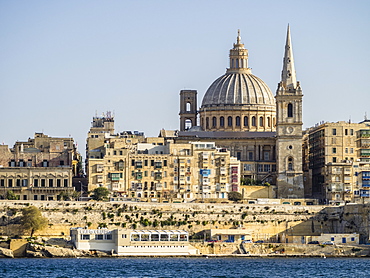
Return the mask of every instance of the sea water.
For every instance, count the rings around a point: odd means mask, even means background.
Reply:
[[[154,277],[158,278],[183,277],[187,278],[206,277],[228,278],[237,277],[273,278],[278,277],[333,277],[338,278],[343,277],[370,277],[370,259],[366,258],[247,258],[107,258],[43,259],[25,259],[0,259],[0,277],[30,278],[34,277],[67,278],[102,277],[117,278],[126,277],[135,278]]]

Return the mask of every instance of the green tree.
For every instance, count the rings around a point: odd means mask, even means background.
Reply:
[[[106,200],[108,196],[110,193],[108,189],[104,187],[98,187],[93,190],[93,194],[92,197],[94,200],[101,201]]]
[[[19,196],[15,195],[13,191],[11,190],[7,190],[5,197],[6,199],[11,200],[18,200],[19,198]]]
[[[35,231],[40,230],[41,230],[46,227],[48,222],[47,218],[43,217],[40,211],[37,207],[33,206],[32,206],[22,209],[22,214],[23,214],[20,220],[22,229],[25,231],[30,231],[30,236],[32,237]]]
[[[243,199],[242,194],[238,192],[234,191],[230,192],[228,194],[228,200],[236,202],[237,201],[239,201]]]

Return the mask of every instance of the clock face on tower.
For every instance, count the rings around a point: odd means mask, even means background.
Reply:
[[[289,134],[293,133],[294,129],[294,128],[290,126],[286,128],[286,133]]]

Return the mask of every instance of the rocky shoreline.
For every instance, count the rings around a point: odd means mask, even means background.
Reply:
[[[190,244],[201,252],[199,255],[190,255],[185,257],[280,257],[339,257],[370,257],[370,246],[366,245],[340,246],[306,245],[308,244],[248,244],[226,243],[215,243],[199,242]],[[13,239],[0,243],[0,258],[81,258],[104,257],[119,257],[108,252],[96,251],[87,251],[75,249],[71,242],[62,238],[41,238],[37,239]],[[123,256],[126,257],[146,257],[144,256]],[[161,256],[149,256],[152,257],[163,257]]]

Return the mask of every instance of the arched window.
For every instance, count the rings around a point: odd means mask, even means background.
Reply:
[[[256,126],[256,119],[254,115],[252,118],[252,126]]]
[[[289,103],[287,109],[288,107],[287,111],[288,113],[288,117],[293,117],[293,104],[291,103]]]
[[[236,126],[238,126],[239,128],[240,124],[240,118],[238,115],[236,118]]]
[[[249,124],[248,122],[248,118],[246,115],[244,118],[244,125],[246,128]]]
[[[220,127],[224,127],[224,117],[222,117],[224,116],[220,117]]]
[[[185,130],[190,129],[192,127],[192,123],[191,119],[186,119],[185,122]]]
[[[212,120],[212,126],[215,127],[217,126],[217,121],[216,117],[213,117]]]
[[[271,118],[269,117],[267,117],[267,123],[268,127],[271,127]]]
[[[288,159],[288,169],[289,171],[293,171],[294,167],[293,166],[293,159],[294,158],[290,157]]]
[[[260,117],[259,120],[259,126],[261,126],[261,128],[264,124],[263,117]]]
[[[209,129],[209,117],[207,117],[206,120],[206,129]]]
[[[232,118],[230,115],[228,118],[228,126],[231,127],[232,127],[232,123],[233,125],[232,121],[233,123]]]
[[[191,111],[191,104],[192,103],[188,102],[186,104],[186,111],[189,111],[187,112]]]

